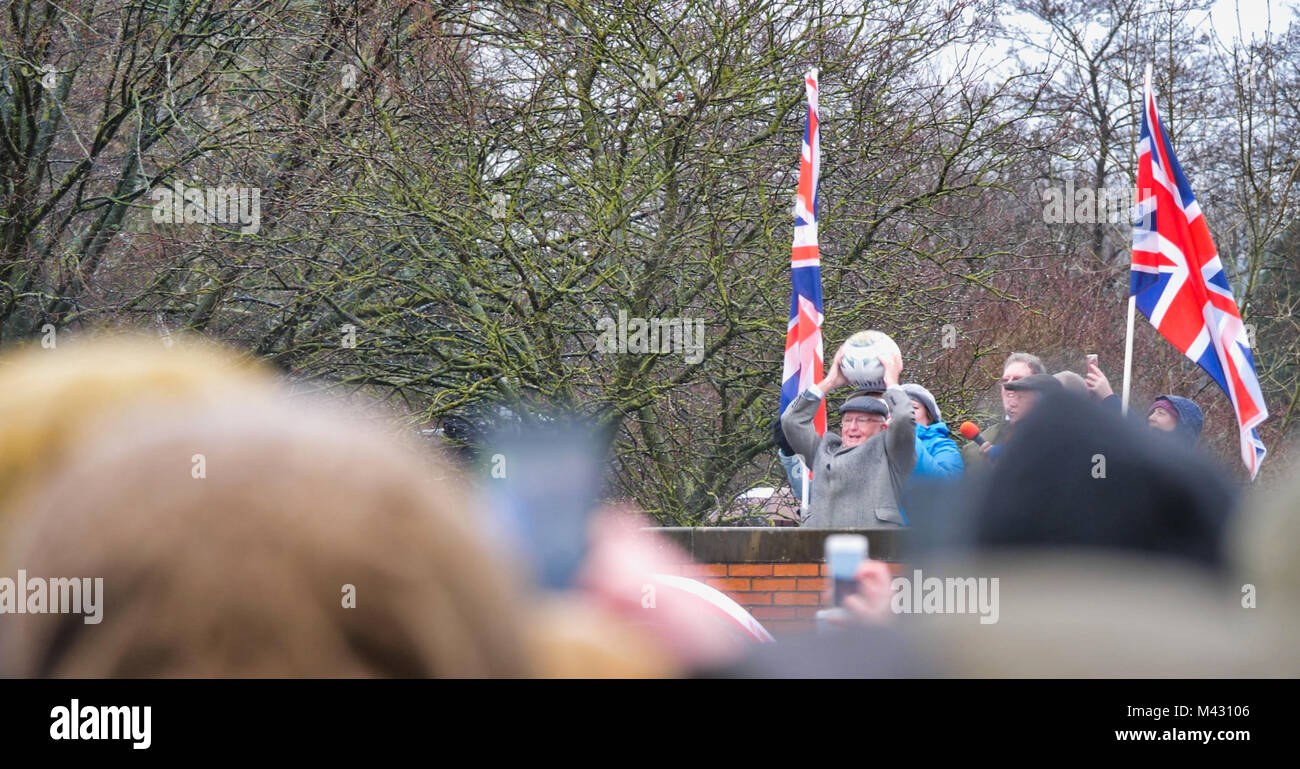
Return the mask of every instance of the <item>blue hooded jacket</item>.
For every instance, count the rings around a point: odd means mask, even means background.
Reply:
[[[951,438],[948,426],[943,422],[936,422],[926,426],[916,424],[916,465],[911,477],[934,479],[961,475],[964,469],[964,463],[957,445]]]
[[[1184,438],[1188,444],[1194,444],[1198,439],[1203,427],[1203,412],[1192,400],[1178,396],[1165,394],[1157,396],[1153,402],[1164,400],[1168,401],[1177,411],[1179,418],[1174,434]]]

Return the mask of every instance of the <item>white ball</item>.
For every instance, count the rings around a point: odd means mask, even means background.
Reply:
[[[901,355],[899,348],[887,334],[879,331],[871,330],[856,333],[846,341],[839,369],[849,383],[859,388],[878,387],[883,389],[884,367],[880,360],[880,356]]]

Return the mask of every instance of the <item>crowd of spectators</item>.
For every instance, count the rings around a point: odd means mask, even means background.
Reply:
[[[804,390],[774,425],[774,444],[796,500],[804,496],[803,484],[810,483],[802,525],[818,528],[853,526],[901,526],[909,523],[901,501],[906,489],[918,482],[951,480],[968,472],[983,473],[998,463],[1004,449],[1017,437],[1025,420],[1044,398],[1063,394],[1075,399],[1099,403],[1112,412],[1121,412],[1120,399],[1095,361],[1089,358],[1087,377],[1068,370],[1050,374],[1039,356],[1015,351],[1006,357],[998,384],[1002,418],[982,428],[967,422],[970,434],[964,447],[958,448],[934,395],[920,383],[898,384],[903,365],[901,358],[880,359],[886,370],[884,382],[858,388],[839,405],[840,429],[817,434],[813,418],[830,393],[849,384],[839,369],[844,347],[839,348],[825,377]],[[1201,409],[1188,398],[1167,394],[1158,396],[1145,413],[1147,426],[1193,446],[1198,440],[1204,419]]]
[[[811,416],[828,395],[846,385],[836,366],[785,413],[775,433],[786,455],[803,455],[814,473],[807,527],[913,526],[918,565],[1000,575],[1007,583],[1001,622],[989,629],[947,617],[902,624],[881,606],[889,572],[877,561],[863,563],[853,631],[778,642],[699,599],[689,580],[672,579],[686,560],[630,511],[584,506],[573,492],[590,468],[555,441],[539,440],[541,463],[521,472],[538,483],[495,502],[480,494],[463,464],[415,439],[390,415],[364,404],[296,393],[274,372],[248,357],[190,338],[166,348],[149,339],[99,336],[51,351],[29,348],[0,357],[0,575],[103,579],[102,614],[94,623],[75,613],[7,610],[0,620],[0,677],[310,676],[439,677],[622,677],[969,674],[981,675],[1232,674],[1294,675],[1300,668],[1286,633],[1298,611],[1293,497],[1265,500],[1256,516],[1242,517],[1238,492],[1192,443],[1201,428],[1200,410],[1173,395],[1156,398],[1143,425],[1116,412],[1103,374],[1091,367],[1082,397],[1023,352],[1008,357],[1001,382],[1004,421],[984,429],[985,447],[958,451],[933,393],[917,383],[901,384],[902,360],[887,360],[880,389],[854,392],[840,405],[841,429],[817,436]],[[1245,616],[1225,610],[1224,596],[1245,579],[1269,594],[1268,609]],[[932,481],[964,483],[954,515],[952,497],[912,492]],[[1099,454],[1108,462],[1103,482],[1094,471]]]

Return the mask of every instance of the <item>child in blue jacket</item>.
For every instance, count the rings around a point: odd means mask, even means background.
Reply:
[[[901,386],[913,403],[916,438],[916,465],[911,477],[919,479],[937,479],[960,476],[965,468],[958,446],[950,437],[949,427],[942,420],[942,414],[932,394],[920,384],[910,383]]]

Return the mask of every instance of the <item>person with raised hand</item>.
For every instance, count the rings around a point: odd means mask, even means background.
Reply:
[[[815,528],[906,525],[900,506],[901,486],[916,465],[915,435],[912,404],[908,395],[898,384],[903,365],[899,355],[880,356],[885,371],[883,399],[856,393],[840,406],[841,421],[840,432],[817,433],[813,422],[823,399],[833,391],[848,384],[839,367],[845,351],[842,345],[835,355],[828,375],[822,381],[808,387],[787,409],[780,423],[790,446],[805,459],[813,473],[810,508],[802,525]]]

